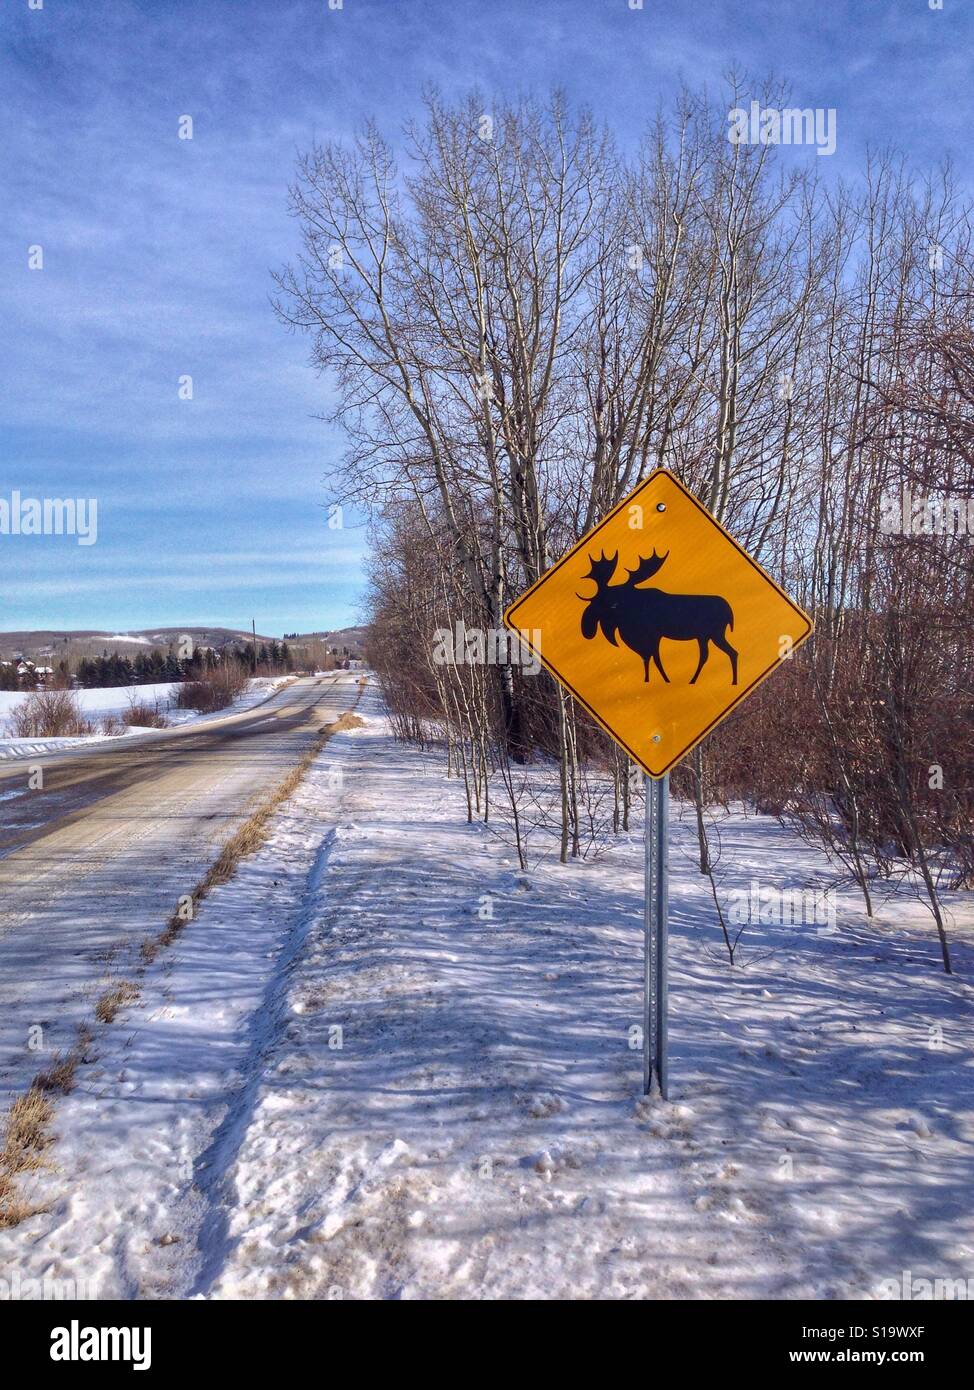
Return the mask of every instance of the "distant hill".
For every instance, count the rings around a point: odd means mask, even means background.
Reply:
[[[365,638],[366,629],[360,625],[337,630],[322,630],[311,633],[301,633],[287,639],[289,643],[299,646],[308,643],[324,642],[329,648],[336,647],[341,651],[346,646],[352,654],[360,654]]]
[[[51,664],[50,657],[59,659],[70,652],[73,657],[96,656],[106,651],[133,657],[139,652],[155,647],[164,648],[176,645],[181,637],[189,635],[196,646],[210,646],[218,650],[229,644],[252,640],[251,631],[187,625],[180,627],[169,627],[138,630],[120,633],[95,629],[79,630],[46,630],[0,632],[0,657],[7,659],[20,654],[36,661],[42,657],[47,659],[44,664]],[[270,641],[275,639],[258,634],[258,641]]]
[[[108,652],[133,657],[140,651],[177,645],[181,637],[189,634],[195,646],[208,646],[219,650],[228,645],[252,641],[250,630],[186,625],[116,632],[95,629],[75,630],[43,630],[0,632],[0,658],[7,660],[22,655],[40,664],[51,665],[70,654],[72,661]],[[302,634],[287,641],[294,647],[317,642],[342,649],[347,646],[353,655],[361,650],[365,629],[359,626],[345,629]],[[257,641],[268,643],[282,638],[257,633]]]

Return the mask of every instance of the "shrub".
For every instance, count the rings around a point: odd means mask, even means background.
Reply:
[[[240,694],[247,688],[249,677],[247,671],[237,661],[229,660],[222,665],[198,680],[186,682],[179,686],[175,696],[176,707],[206,713],[226,708]]]
[[[170,721],[160,709],[157,701],[150,704],[143,700],[139,700],[134,694],[130,697],[128,706],[121,716],[124,725],[151,728],[169,728]]]
[[[15,737],[25,738],[80,737],[94,733],[93,725],[85,718],[76,696],[71,690],[52,690],[35,691],[11,710],[10,721]]]

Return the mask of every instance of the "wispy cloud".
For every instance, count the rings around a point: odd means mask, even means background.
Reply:
[[[33,551],[0,549],[0,627],[183,621],[188,595],[226,615],[246,604],[266,627],[335,625],[355,618],[363,581],[364,532],[323,537],[323,508],[334,492],[324,480],[341,454],[342,441],[312,416],[330,408],[328,389],[306,366],[307,344],[282,332],[270,311],[270,271],[296,250],[285,198],[297,151],[315,137],[346,135],[373,113],[393,136],[416,110],[424,83],[437,82],[447,93],[561,87],[608,119],[624,143],[632,143],[681,79],[715,89],[729,67],[787,78],[800,104],[837,107],[840,147],[826,178],[855,170],[868,144],[896,143],[925,163],[952,153],[969,177],[971,19],[960,4],[935,13],[924,4],[752,0],[744,7],[708,0],[629,7],[627,0],[497,0],[487,5],[441,0],[347,0],[338,12],[321,0],[196,1],[58,0],[39,11],[8,3],[0,16],[0,183],[1,447],[0,489],[100,497],[100,532],[94,560],[73,547],[51,548],[41,565]],[[28,270],[27,247],[43,246],[44,270]],[[177,138],[182,115],[193,117],[193,140]],[[193,400],[179,400],[178,381],[193,379]]]

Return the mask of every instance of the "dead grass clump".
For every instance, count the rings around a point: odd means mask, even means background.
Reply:
[[[53,1114],[53,1107],[41,1090],[34,1083],[26,1093],[15,1100],[8,1113],[6,1129],[0,1149],[0,1229],[10,1228],[44,1209],[27,1203],[17,1196],[14,1180],[16,1175],[41,1167],[43,1151],[51,1142],[48,1130]]]
[[[14,1177],[42,1166],[42,1154],[52,1141],[49,1131],[55,1110],[48,1096],[54,1093],[67,1094],[74,1088],[76,1068],[81,1062],[92,1060],[86,1055],[94,1036],[89,1027],[83,1024],[78,1027],[77,1043],[69,1055],[58,1054],[47,1069],[36,1076],[27,1092],[12,1103],[7,1115],[7,1124],[0,1153],[0,1229],[11,1228],[31,1216],[46,1210],[44,1206],[33,1205],[17,1197]]]
[[[0,1230],[11,1228],[16,1226],[29,1217],[42,1212],[45,1208],[26,1203],[17,1197],[13,1184],[0,1168]]]
[[[32,1084],[26,1093],[15,1100],[8,1113],[8,1121],[3,1147],[0,1151],[0,1164],[11,1174],[36,1169],[41,1163],[40,1155],[50,1142],[47,1129],[53,1116],[53,1107],[43,1092],[36,1084]]]
[[[33,1085],[42,1092],[55,1092],[68,1095],[75,1085],[75,1074],[80,1057],[76,1052],[64,1056],[58,1056],[47,1069],[36,1076]]]
[[[100,997],[95,1006],[95,1016],[99,1022],[106,1023],[113,1022],[119,1011],[138,996],[138,988],[129,982],[122,982],[107,991]]]
[[[358,727],[364,727],[365,721],[361,717],[350,711],[346,711],[337,721],[327,727],[331,733],[347,730]],[[360,684],[365,684],[364,679]]]

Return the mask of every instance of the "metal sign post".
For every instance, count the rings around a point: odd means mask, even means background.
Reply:
[[[667,859],[668,773],[812,634],[812,620],[725,529],[676,475],[661,467],[644,479],[508,608],[503,620],[520,642],[646,774],[646,840],[644,1090],[648,1094],[656,1078],[663,1098],[667,1098]]]
[[[645,907],[644,920],[645,944],[644,1011],[644,1094],[650,1093],[654,1076],[658,1079],[660,1094],[664,1100],[668,1098],[667,1035],[668,988],[667,969],[668,907],[668,838],[669,774],[657,779],[645,776]]]

